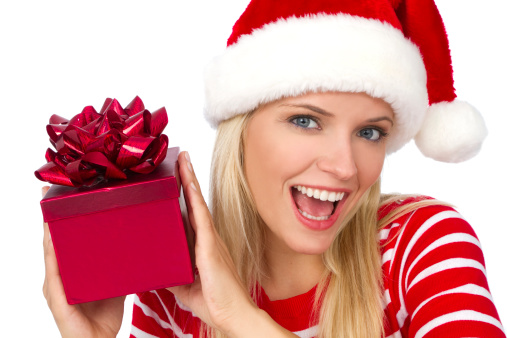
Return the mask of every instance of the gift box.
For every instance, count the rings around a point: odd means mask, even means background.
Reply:
[[[127,173],[127,180],[110,180],[89,187],[83,186],[77,188],[53,184],[41,202],[44,220],[48,223],[68,303],[73,304],[120,296],[145,291],[190,283],[194,282],[193,232],[189,224],[178,172],[177,159],[179,148],[168,148],[165,159],[151,174]]]
[[[34,172],[38,179],[54,184],[41,202],[44,220],[48,223],[67,299],[70,305],[194,282],[193,234],[188,222],[179,179],[177,162],[178,148],[168,148],[168,137],[161,133],[169,121],[164,106],[150,114],[139,97],[135,97],[124,109],[116,99],[107,98],[98,113],[93,106],[86,106],[80,113],[69,119],[53,114],[46,127],[51,143],[55,149],[48,148],[45,155],[47,163]]]

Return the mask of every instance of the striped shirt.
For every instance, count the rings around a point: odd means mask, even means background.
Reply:
[[[484,260],[480,244],[472,228],[454,209],[444,206],[423,207],[397,219],[379,232],[384,277],[384,289],[385,333],[387,338],[411,337],[487,337],[491,338],[506,337],[488,288]],[[137,338],[160,337],[181,337],[190,338],[199,336],[200,320],[168,291],[164,289],[137,294],[135,298],[131,336]],[[263,291],[257,305],[264,310],[279,324],[303,338],[315,337],[319,327],[310,325],[316,286],[307,293],[283,300],[271,301]],[[397,205],[390,205],[380,213],[384,214]]]

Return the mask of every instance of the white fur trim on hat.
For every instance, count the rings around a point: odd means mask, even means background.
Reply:
[[[388,153],[396,151],[413,138],[420,128],[428,105],[428,97],[426,85],[426,71],[419,49],[405,37],[400,30],[378,20],[359,17],[344,14],[332,15],[318,14],[299,18],[281,19],[243,36],[234,44],[228,47],[224,53],[214,59],[205,71],[205,116],[214,128],[222,121],[254,110],[261,104],[290,96],[295,96],[310,92],[334,91],[363,92],[386,101],[394,109],[396,122],[387,145]]]
[[[455,100],[452,102],[442,102],[431,105],[429,108],[421,129],[415,138],[416,145],[424,155],[439,161],[455,163],[464,161],[473,157],[480,151],[481,145],[487,135],[487,130],[484,120],[479,112],[472,106],[466,102]]]

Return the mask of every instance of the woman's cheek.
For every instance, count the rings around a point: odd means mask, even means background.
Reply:
[[[375,183],[381,174],[385,158],[385,146],[378,144],[373,144],[362,148],[359,152],[360,155],[357,157],[356,162],[359,177],[360,185],[368,187]]]
[[[271,169],[276,172],[284,178],[290,178],[288,176],[293,176],[299,173],[309,166],[314,159],[318,145],[309,137],[302,137],[302,135],[284,133],[286,134],[281,134],[276,137],[276,142],[267,145],[265,159],[269,159]]]

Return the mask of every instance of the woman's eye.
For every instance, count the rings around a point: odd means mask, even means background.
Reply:
[[[309,117],[305,117],[303,116],[301,117],[297,117],[292,119],[291,122],[297,126],[302,128],[309,129],[314,129],[319,127],[316,121],[313,119]]]
[[[366,128],[364,129],[363,129],[358,132],[358,136],[359,136],[368,140],[373,141],[377,141],[381,139],[383,135],[384,134],[380,131],[374,128]]]

